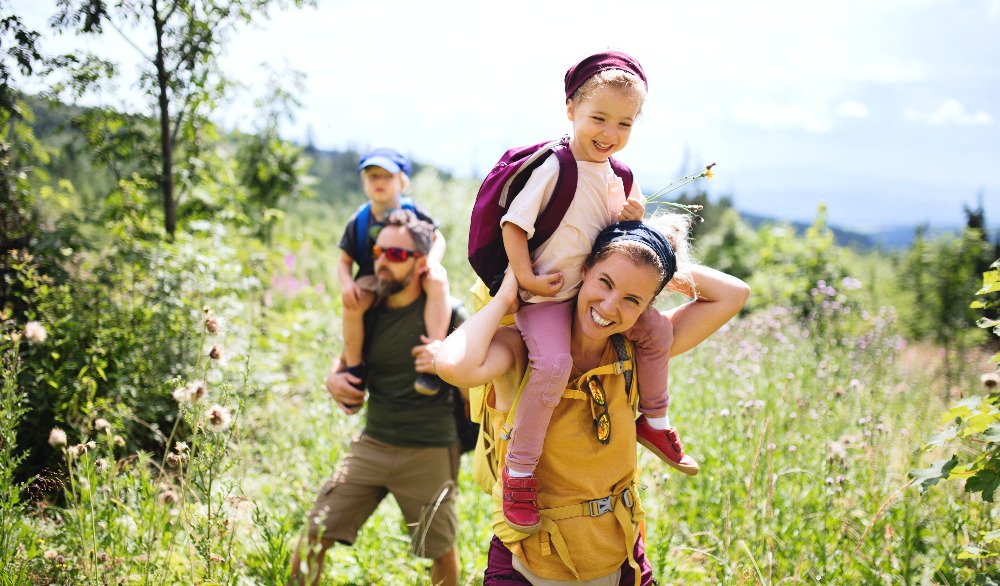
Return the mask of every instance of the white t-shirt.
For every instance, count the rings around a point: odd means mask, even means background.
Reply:
[[[608,161],[600,163],[577,161],[578,181],[576,193],[554,234],[531,253],[536,275],[563,272],[564,286],[554,297],[540,297],[521,288],[520,297],[524,302],[535,303],[566,300],[575,296],[581,283],[581,271],[599,233],[608,226],[615,223],[626,202],[622,179],[615,175]],[[522,190],[511,203],[506,214],[501,218],[501,226],[509,221],[526,231],[529,240],[534,235],[536,219],[552,198],[559,173],[559,161],[557,156],[549,156],[532,174]],[[633,180],[630,196],[641,200],[642,196],[637,182]]]

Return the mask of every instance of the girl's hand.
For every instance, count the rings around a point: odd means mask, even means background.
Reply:
[[[619,215],[618,221],[641,221],[644,215],[644,206],[639,199],[633,197],[626,199],[626,203]]]
[[[345,282],[342,289],[342,303],[345,309],[352,311],[357,310],[359,301],[361,297],[361,290],[353,280]]]
[[[544,297],[552,297],[562,289],[563,285],[563,276],[561,272],[539,275],[533,275],[530,279],[525,279],[525,282],[521,282],[520,286],[526,290],[536,295]]]
[[[444,298],[448,296],[449,284],[446,269],[438,263],[428,262],[422,276],[421,284],[422,288],[429,298]]]

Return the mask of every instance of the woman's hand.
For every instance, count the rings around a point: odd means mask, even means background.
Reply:
[[[638,199],[633,197],[627,199],[625,205],[619,215],[618,221],[641,221],[644,215],[644,204]]]
[[[500,303],[505,303],[506,310],[504,315],[509,315],[515,313],[519,309],[520,299],[518,294],[519,286],[518,280],[512,270],[508,270],[504,277],[500,288],[493,299]]]

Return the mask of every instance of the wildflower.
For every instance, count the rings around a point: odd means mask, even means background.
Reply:
[[[177,442],[174,447],[174,448],[178,453],[182,453],[188,450],[188,445],[184,442]]]
[[[790,445],[788,449],[790,453],[791,452],[795,452],[797,449],[795,445]]]
[[[105,419],[99,418],[94,421],[94,428],[98,430],[106,433],[110,433],[111,429],[110,423]]]
[[[102,562],[106,562],[107,561],[109,556],[106,552],[100,552],[97,556],[98,561]]]
[[[67,451],[70,456],[74,458],[78,457],[86,452],[86,447],[82,444],[78,444],[68,448]]]
[[[833,485],[834,483],[834,479],[830,477],[827,477],[824,482],[828,485]]]
[[[857,388],[861,387],[861,382],[857,379],[851,379],[848,385],[852,388]]]
[[[222,563],[226,560],[225,559],[215,554],[211,554],[210,557],[210,561],[216,563]]]
[[[124,438],[120,435],[116,435],[113,437],[113,441],[117,446],[121,447],[125,446],[126,443]]]
[[[175,468],[179,465],[181,460],[179,456],[173,453],[168,453],[165,460],[167,466],[171,468]]]
[[[769,451],[773,451],[776,447],[777,446],[773,443],[769,443],[768,446],[767,445]]]
[[[901,434],[905,436],[909,434],[908,433],[907,429],[903,428],[900,431]]]
[[[728,408],[724,408],[719,411],[719,415],[722,417],[728,417],[730,413],[730,412]]]
[[[31,343],[41,343],[45,341],[47,337],[47,332],[44,326],[39,321],[29,321],[25,326],[24,331],[24,335]]]
[[[995,390],[1000,383],[1000,374],[996,373],[986,373],[981,376],[981,382],[985,388],[991,391]]]
[[[214,335],[218,334],[222,327],[223,323],[223,318],[215,316],[211,316],[206,318],[204,323],[206,331],[210,334]]]
[[[218,344],[214,344],[211,349],[209,353],[209,358],[215,360],[219,360],[223,358],[224,354],[224,349]]]
[[[64,563],[65,563],[65,557],[61,555],[57,555],[55,559],[55,562],[60,565]]]
[[[93,440],[91,440],[85,444],[85,447],[90,450],[92,450],[96,449],[97,445]]]
[[[101,458],[96,460],[94,465],[98,472],[104,472],[109,468],[107,460]]]
[[[213,431],[220,432],[226,430],[230,424],[231,418],[230,411],[226,408],[217,405],[213,405],[207,412],[208,425]]]
[[[50,436],[48,442],[51,446],[58,449],[66,445],[67,443],[67,436],[65,432],[59,428],[53,428],[50,433]]]
[[[838,475],[836,479],[837,484],[842,484],[846,480],[845,476],[841,475]]]
[[[51,560],[56,558],[58,554],[55,550],[47,550],[44,554],[44,558],[48,560]]]
[[[160,495],[159,500],[161,504],[166,505],[170,505],[178,500],[178,496],[174,491],[170,490],[166,490]]]
[[[210,314],[211,310],[209,306],[208,305],[204,305],[203,308],[203,310],[206,316]]]
[[[713,162],[712,164],[707,165],[703,175],[710,180],[715,177],[714,171],[711,169],[717,164]]]
[[[194,402],[198,402],[205,396],[207,389],[202,381],[192,381],[183,387],[178,388],[173,391],[173,398],[179,403]]]

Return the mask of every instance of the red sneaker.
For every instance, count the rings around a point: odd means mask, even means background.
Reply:
[[[509,527],[521,533],[530,534],[538,532],[541,526],[541,521],[537,504],[536,479],[534,474],[528,477],[509,477],[507,466],[503,466],[502,472],[503,513],[505,520]]]
[[[645,415],[641,415],[636,421],[636,433],[638,442],[672,467],[687,475],[696,475],[700,469],[698,464],[691,456],[684,454],[683,447],[678,435],[676,428],[672,427],[662,430],[653,429],[649,424]]]

